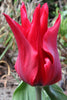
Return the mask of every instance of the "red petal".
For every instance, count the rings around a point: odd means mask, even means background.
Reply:
[[[10,26],[12,31],[13,31],[15,37],[18,45],[19,53],[15,66],[16,70],[20,76],[22,80],[23,80],[28,83],[32,85],[34,84],[34,80],[35,80],[37,73],[38,69],[37,65],[38,66],[37,52],[35,51],[34,50],[30,45],[28,41],[26,39],[22,33],[21,29],[20,31],[20,26],[17,24],[19,23],[17,23],[11,19],[8,15],[4,14],[5,17],[7,21]]]
[[[29,51],[25,52],[25,49],[24,51],[19,53],[15,66],[15,68],[21,79],[31,85],[34,85],[34,81],[36,77],[38,70],[38,66],[37,68],[38,64],[37,57],[37,52],[34,51],[30,49]],[[28,48],[27,47],[27,49],[28,49]]]
[[[57,48],[57,35],[60,24],[61,19],[60,14],[59,15],[53,27],[49,28],[47,32],[45,34],[43,40],[43,50],[47,52],[50,57],[49,59],[51,59],[49,60],[54,62],[52,63],[51,64],[48,68],[46,65],[44,65],[45,69],[45,78],[44,82],[46,79],[46,84],[52,84],[56,82],[61,79],[61,67],[58,53]],[[46,63],[48,66],[48,59]],[[47,77],[48,75],[48,79]]]
[[[40,43],[37,43],[41,40],[39,40],[40,34],[40,3],[36,8],[34,12],[32,24],[30,30],[28,37],[29,42],[30,42],[33,47],[33,48],[38,49],[38,44]]]
[[[41,28],[41,32],[42,38],[43,36],[47,30],[48,26],[48,6],[46,2],[42,7],[40,11],[41,15],[40,20]]]
[[[60,14],[59,15],[53,27],[49,28],[45,34],[43,38],[43,49],[47,52],[49,52],[53,57],[52,51],[58,50],[57,49],[57,36],[60,24],[61,19]],[[48,45],[49,45],[49,46],[48,47]],[[49,49],[48,50],[48,48],[49,48]]]
[[[7,15],[5,13],[4,15],[6,19],[6,20],[10,26],[12,31],[13,31],[15,37],[17,42],[18,48],[19,50],[21,46],[22,45],[26,45],[24,46],[28,45],[28,42],[25,38],[21,30],[20,31],[21,27],[21,26]],[[22,43],[22,44],[21,45],[21,43]]]
[[[19,29],[20,31],[21,29],[21,33],[24,34],[25,38],[27,38],[27,33],[25,29],[23,28],[22,27],[22,26],[15,21],[14,21],[17,26]]]
[[[28,34],[27,32],[29,29],[31,25],[31,24],[27,17],[26,9],[24,3],[22,3],[22,5],[20,9],[21,11],[21,17],[22,29],[23,27],[26,32],[25,31],[26,35],[25,33],[26,38]]]

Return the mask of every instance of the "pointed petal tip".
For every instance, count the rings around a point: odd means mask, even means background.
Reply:
[[[5,16],[7,15],[5,13],[1,13]]]
[[[39,10],[41,5],[39,3],[38,5],[35,9],[35,10]]]
[[[38,4],[38,5],[35,9],[34,13],[38,13],[40,10],[40,4]]]
[[[58,24],[56,23],[60,24],[61,22],[61,15],[60,12],[56,20],[54,25]]]
[[[4,15],[6,13],[1,13]]]
[[[25,5],[23,1],[21,7],[22,8],[24,8]]]
[[[57,18],[58,20],[61,19],[61,15],[62,14],[58,13],[58,17]]]
[[[61,19],[61,15],[60,12],[58,16],[59,18],[60,19]]]
[[[40,4],[38,4],[38,5],[35,9],[33,15],[33,17],[36,17],[36,19],[40,12]]]
[[[44,9],[48,9],[48,4],[46,3],[44,4],[43,5]]]
[[[22,2],[22,4],[20,8],[21,14],[21,16],[26,15],[27,15],[26,8],[24,2]]]
[[[20,10],[25,12],[26,14],[26,10],[25,3],[23,1],[22,4],[20,8]]]
[[[7,22],[9,23],[9,20],[12,20],[13,21],[13,19],[10,19],[12,18],[8,15],[4,13],[2,14],[4,15]]]
[[[42,5],[42,8],[41,8],[44,13],[46,13],[47,17],[49,13],[48,4],[46,3]]]
[[[44,6],[48,7],[48,4],[46,3],[45,2]]]
[[[40,2],[37,7],[40,8],[41,4],[40,6]]]
[[[59,16],[60,22],[61,24],[61,14],[59,12]]]
[[[7,14],[3,13],[3,14],[7,20],[8,16],[9,17]]]
[[[38,5],[35,9],[33,14],[33,18],[32,23],[36,23],[38,25],[40,22],[40,4],[38,4]]]
[[[61,16],[60,12],[58,16],[59,18],[61,21]]]

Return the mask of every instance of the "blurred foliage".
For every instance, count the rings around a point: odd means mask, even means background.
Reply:
[[[58,13],[62,14],[61,15],[61,22],[59,30],[58,34],[59,32],[58,37],[58,48],[60,56],[61,63],[66,64],[67,64],[67,4],[63,5],[63,9],[61,11],[60,6],[59,8],[57,3],[56,6],[56,10],[52,12],[56,15],[55,16],[52,21],[51,23],[51,27],[53,25],[58,16]],[[67,65],[64,65],[66,67]],[[62,65],[62,66],[63,66],[63,65]]]
[[[60,10],[57,4],[56,5],[56,11],[54,11],[52,12],[56,15],[55,16],[51,23],[53,24],[51,25],[53,25],[58,16],[58,12],[60,12],[61,16],[61,22],[59,32],[60,40],[64,46],[65,47],[67,48],[67,5],[65,5],[63,6],[63,10]]]
[[[63,44],[66,48],[67,46],[67,9],[66,11],[62,11],[61,16],[61,23],[59,31],[59,34],[62,36],[63,40]]]

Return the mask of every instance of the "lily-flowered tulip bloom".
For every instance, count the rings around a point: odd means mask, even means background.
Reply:
[[[54,84],[55,83],[61,79],[61,67],[58,53],[57,48],[57,35],[60,24],[61,18],[60,13],[54,25],[50,28],[48,28],[48,6],[46,2],[42,7],[40,7],[40,3],[36,8],[34,12],[33,17],[33,18],[32,22],[29,21],[27,17],[27,14],[26,9],[24,3],[22,3],[22,5],[20,9],[21,11],[21,25],[20,25],[8,16],[9,15],[4,14],[5,17],[8,23],[9,24],[14,35],[17,43],[18,49],[18,55],[17,60],[15,66],[15,68],[21,79],[25,82],[33,86],[38,85],[42,85],[42,86]]]

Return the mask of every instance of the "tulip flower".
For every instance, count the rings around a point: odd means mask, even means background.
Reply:
[[[59,14],[57,19],[53,27],[48,28],[48,6],[46,2],[41,8],[40,4],[36,7],[34,12],[32,22],[29,21],[27,17],[27,13],[26,10],[25,5],[23,2],[20,9],[21,15],[21,25],[16,22],[7,15],[5,13],[4,15],[15,37],[17,43],[18,49],[18,55],[17,60],[15,66],[15,68],[18,74],[23,81],[33,86],[42,86],[49,85],[53,84],[57,82],[61,79],[61,67],[58,53],[57,46],[57,36],[60,24],[61,19],[61,15]]]

